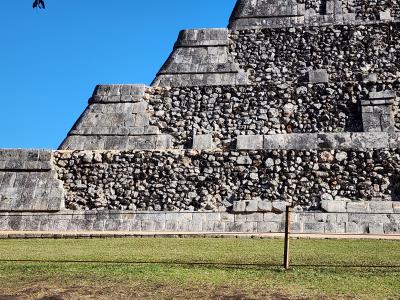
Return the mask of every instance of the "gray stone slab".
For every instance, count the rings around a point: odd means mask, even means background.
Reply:
[[[322,200],[321,203],[321,207],[324,211],[329,212],[345,212],[347,211],[346,206],[347,206],[347,202],[343,201],[338,201],[332,200],[334,201],[326,200]]]
[[[264,148],[264,136],[260,135],[243,135],[237,137],[237,149],[240,150],[260,150]]]
[[[195,150],[210,150],[214,148],[213,137],[211,134],[206,134],[202,135],[194,135],[193,138],[193,144],[192,148]]]
[[[354,148],[361,149],[377,149],[388,148],[389,146],[389,137],[388,133],[382,132],[367,132],[365,133],[352,133],[352,144]]]
[[[313,70],[309,72],[308,77],[309,77],[308,79],[310,83],[325,83],[329,82],[329,76],[327,70],[323,69],[319,69],[317,70]]]

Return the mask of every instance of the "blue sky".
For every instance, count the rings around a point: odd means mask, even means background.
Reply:
[[[87,0],[46,0],[47,9],[39,11],[31,8],[32,0],[18,0],[16,1],[3,1],[0,13],[0,102],[0,148],[45,148],[56,149],[86,106],[89,98],[96,84],[103,83],[150,83],[170,52],[180,30],[185,28],[226,27],[235,0]]]

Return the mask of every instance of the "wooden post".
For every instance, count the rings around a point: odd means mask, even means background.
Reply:
[[[290,261],[289,263],[290,258],[289,251],[290,240],[291,226],[291,212],[292,208],[291,206],[287,206],[286,209],[285,228],[285,235],[284,254],[284,266],[285,270],[288,270],[290,266]]]

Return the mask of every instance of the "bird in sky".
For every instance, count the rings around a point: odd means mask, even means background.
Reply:
[[[33,4],[33,8],[45,9],[45,5],[44,0],[35,0]]]

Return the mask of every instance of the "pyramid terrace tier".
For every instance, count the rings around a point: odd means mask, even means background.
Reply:
[[[231,31],[230,36],[231,42],[229,51],[241,68],[245,70],[249,77],[250,82],[257,84],[264,84],[269,82],[280,83],[323,81],[363,81],[371,79],[377,81],[392,81],[399,78],[400,54],[400,23],[389,23],[387,24],[340,25],[317,27],[248,29],[237,31]],[[315,77],[313,73],[318,70],[325,70],[326,76]]]
[[[374,211],[388,213],[393,213],[393,202],[400,200],[400,148],[386,149],[351,148],[343,149],[285,150],[280,149],[249,151],[195,151],[191,150],[157,151],[61,151],[54,154],[59,178],[63,183],[66,196],[66,208],[74,210],[97,210],[164,211],[208,211],[215,212],[226,211],[231,212],[284,211],[287,202],[300,207],[304,210],[323,210],[331,212],[346,211],[346,204],[360,201],[371,202],[373,206],[364,207],[364,212]]]
[[[360,0],[238,0],[230,19],[229,28],[234,29],[259,28],[270,28],[283,27],[306,26],[310,25],[317,26],[323,26],[333,24],[352,24],[369,22],[373,21],[386,22],[400,19],[400,5],[398,1],[394,0],[382,1]]]

